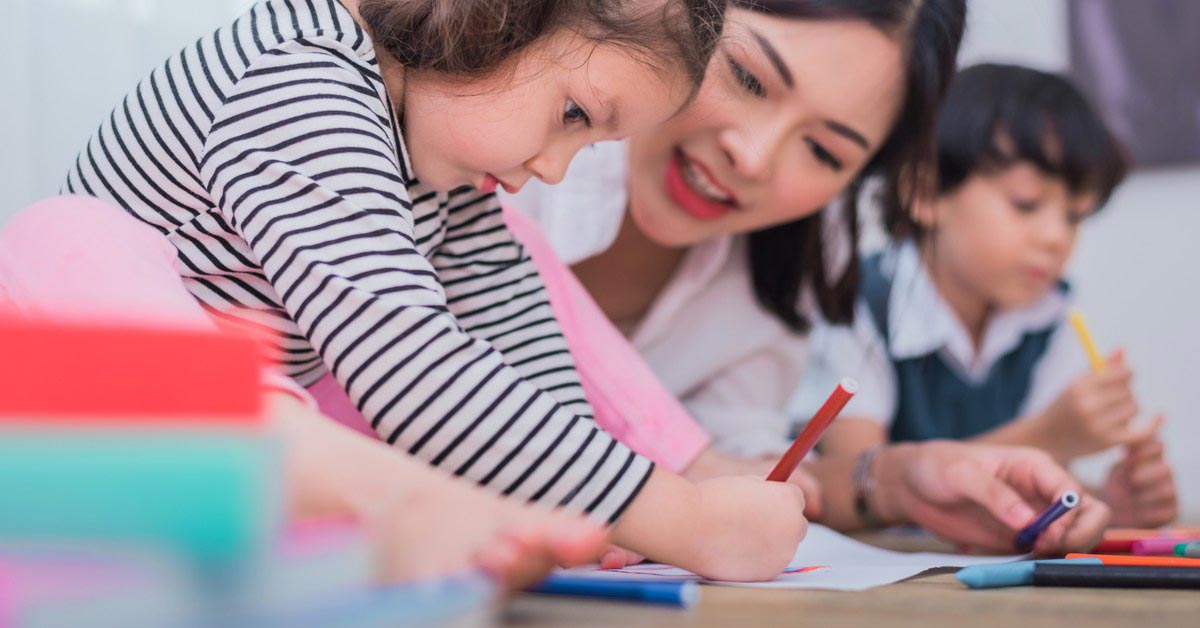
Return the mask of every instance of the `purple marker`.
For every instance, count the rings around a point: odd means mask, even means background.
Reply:
[[[1036,542],[1039,536],[1054,522],[1079,504],[1079,495],[1073,491],[1068,491],[1048,507],[1031,523],[1019,532],[1016,538],[1015,545],[1019,551],[1028,552]]]

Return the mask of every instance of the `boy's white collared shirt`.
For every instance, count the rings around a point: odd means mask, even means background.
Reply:
[[[1087,369],[1086,357],[1064,319],[1070,304],[1067,294],[1054,289],[1029,306],[995,313],[986,324],[980,350],[976,351],[968,332],[946,301],[941,296],[911,241],[885,251],[884,272],[894,272],[889,300],[888,323],[890,354],[866,306],[859,300],[853,326],[820,325],[814,333],[812,344],[812,369],[793,405],[798,417],[808,416],[839,377],[851,376],[859,380],[860,390],[843,414],[889,424],[898,402],[893,361],[937,352],[956,373],[968,382],[981,382],[1002,357],[1017,347],[1027,333],[1054,327],[1048,348],[1036,365],[1029,394],[1023,402],[1021,416],[1043,410],[1071,380]]]

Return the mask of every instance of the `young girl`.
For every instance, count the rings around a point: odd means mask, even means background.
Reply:
[[[855,374],[863,388],[825,438],[825,451],[858,452],[884,442],[951,438],[1036,446],[1065,461],[1115,445],[1127,445],[1130,457],[1115,468],[1102,494],[1116,507],[1117,522],[1147,527],[1161,526],[1175,517],[1175,495],[1170,470],[1163,461],[1156,422],[1133,426],[1138,411],[1130,386],[1131,372],[1117,351],[1101,373],[1089,372],[1076,336],[1065,322],[1070,293],[1061,278],[1075,242],[1079,225],[1102,207],[1127,169],[1122,151],[1106,127],[1073,86],[1058,76],[1016,66],[982,65],[962,71],[950,91],[938,127],[939,171],[935,196],[909,213],[889,213],[888,227],[897,239],[885,252],[863,259],[858,312],[853,328],[829,328],[816,354],[829,372]]]
[[[562,186],[527,190],[511,201],[535,217],[556,249],[572,262],[581,283],[550,261],[538,260],[562,319],[590,325],[588,334],[567,334],[581,371],[598,411],[668,410],[644,415],[644,427],[629,430],[638,449],[697,478],[732,473],[766,473],[789,442],[786,405],[805,368],[808,323],[818,316],[847,321],[854,308],[855,265],[842,263],[854,249],[854,225],[823,209],[836,196],[851,204],[866,177],[878,176],[885,204],[906,207],[902,186],[929,153],[935,112],[952,73],[966,7],[956,0],[898,0],[874,3],[783,1],[732,3],[725,43],[714,58],[706,84],[689,110],[625,145],[598,146],[580,155]],[[887,522],[918,523],[955,542],[1002,551],[1012,548],[1012,535],[1062,489],[1079,486],[1045,455],[1029,449],[932,442],[887,446],[868,457],[826,456],[808,468],[820,482],[821,499],[806,498],[810,516],[846,531]],[[1078,518],[1064,523],[1040,550],[1088,549],[1108,518],[1107,510],[1098,500],[1086,499]],[[584,287],[642,357],[685,408],[684,417],[651,393],[635,357],[619,356],[620,333],[600,339],[605,321],[594,320]],[[522,229],[523,240],[531,248],[536,229]],[[708,433],[697,439],[689,412]]]
[[[386,442],[497,492],[616,522],[615,541],[718,579],[762,579],[777,575],[804,534],[803,497],[795,486],[729,477],[694,485],[649,463],[596,426],[534,267],[505,229],[492,189],[518,190],[530,177],[557,182],[574,152],[586,145],[653,127],[674,114],[694,93],[719,32],[722,4],[711,0],[664,0],[660,2],[451,2],[266,0],[227,27],[189,46],[152,73],[118,106],[81,153],[67,179],[67,191],[108,199],[157,231],[176,248],[184,287],[216,320],[271,331],[276,356],[287,374],[307,386],[329,372]]]

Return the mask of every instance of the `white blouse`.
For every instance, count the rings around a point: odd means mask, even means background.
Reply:
[[[793,333],[757,303],[751,282],[745,237],[720,237],[693,246],[645,316],[628,331],[628,338],[672,394],[676,395],[713,438],[714,445],[723,451],[748,456],[777,456],[790,444],[787,404],[802,376],[808,353],[806,337]],[[504,197],[504,201],[535,219],[564,262],[573,263],[603,251],[614,241],[627,205],[625,144],[601,143],[583,152],[574,160],[563,183],[552,188],[532,180],[518,195]]]

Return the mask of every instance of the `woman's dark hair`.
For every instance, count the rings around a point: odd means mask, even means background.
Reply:
[[[938,108],[953,74],[957,52],[965,26],[966,0],[732,0],[730,5],[777,17],[806,20],[862,20],[899,41],[905,50],[905,98],[891,133],[857,178],[842,192],[843,213],[849,226],[851,246],[857,247],[857,201],[865,179],[877,175],[883,180],[879,199],[885,215],[906,211],[919,190],[917,183],[932,180],[934,132]],[[831,280],[826,269],[821,212],[807,218],[751,233],[749,250],[751,275],[758,302],[795,332],[806,332],[811,323],[801,310],[800,296],[805,285],[811,285],[823,316],[832,323],[851,322],[858,285],[857,251],[851,253],[849,266],[839,279]]]
[[[632,2],[624,0],[362,0],[358,11],[376,43],[408,68],[431,71],[454,77],[479,78],[494,72],[531,44],[561,28],[568,28],[596,43],[626,45],[634,48],[642,59],[659,70],[685,73],[697,90],[722,31],[726,0],[661,0],[657,2]]]
[[[1062,179],[1073,194],[1096,193],[1099,210],[1126,175],[1129,165],[1124,149],[1083,95],[1066,79],[1058,75],[1013,65],[983,64],[960,71],[947,95],[937,126],[937,194],[952,192],[973,175],[1003,170],[1019,162],[1030,162],[1046,175]],[[888,217],[888,230],[896,237],[920,236],[923,231],[908,213]]]

